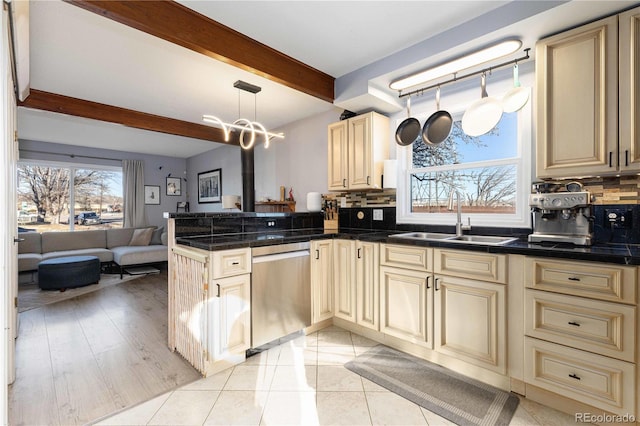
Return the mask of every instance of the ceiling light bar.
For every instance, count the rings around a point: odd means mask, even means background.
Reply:
[[[391,89],[400,91],[415,86],[452,74],[455,76],[458,72],[499,58],[515,52],[521,47],[522,41],[515,39],[510,39],[458,58],[442,64],[394,81],[389,86]]]
[[[235,88],[255,94],[261,91],[261,87],[245,82],[241,80],[237,80],[233,85]]]

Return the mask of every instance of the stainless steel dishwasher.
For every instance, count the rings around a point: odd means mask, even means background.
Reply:
[[[310,242],[301,242],[252,248],[252,280],[251,287],[252,347],[258,347],[304,328],[311,324],[310,252]]]

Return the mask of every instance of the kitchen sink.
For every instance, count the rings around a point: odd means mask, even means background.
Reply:
[[[492,236],[470,235],[464,235],[459,237],[454,237],[450,239],[447,239],[447,241],[456,242],[460,242],[477,244],[496,245],[503,245],[517,240],[517,238],[512,237]]]
[[[419,232],[408,232],[410,233],[396,234],[390,235],[390,237],[394,237],[411,239],[424,240],[442,240],[446,239],[455,238],[454,234],[441,233]]]
[[[410,233],[394,234],[389,236],[392,237],[407,239],[431,241],[443,241],[457,243],[492,245],[503,245],[518,240],[514,237],[498,236],[468,235],[458,236],[453,234],[422,232],[408,232]]]

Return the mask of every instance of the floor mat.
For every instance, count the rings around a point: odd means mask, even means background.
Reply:
[[[346,368],[413,402],[459,425],[508,425],[519,403],[517,396],[452,371],[440,366],[385,346],[381,345],[375,347],[345,364]]]

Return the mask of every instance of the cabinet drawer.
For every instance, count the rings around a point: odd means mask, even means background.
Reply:
[[[507,279],[506,255],[479,253],[464,251],[454,251],[450,250],[436,249],[434,252],[434,269],[436,273],[459,277],[476,279],[501,283],[506,283]]]
[[[636,303],[636,267],[619,266],[601,263],[597,263],[558,261],[541,258],[527,258],[525,262],[525,271],[524,278],[526,287],[554,292],[632,304]]]
[[[409,269],[425,271],[432,271],[432,253],[433,249],[425,247],[419,247],[400,245],[395,245],[381,244],[380,255],[380,261],[381,265]]]
[[[531,338],[525,337],[525,382],[610,412],[621,415],[626,414],[635,415],[635,365],[630,363]]]
[[[530,336],[539,338],[631,362],[635,361],[635,328],[636,308],[632,306],[556,294],[528,289],[525,295],[525,333]]]
[[[251,248],[243,248],[241,249],[218,251],[212,253],[212,266],[213,264],[212,278],[219,278],[243,274],[251,272]]]

